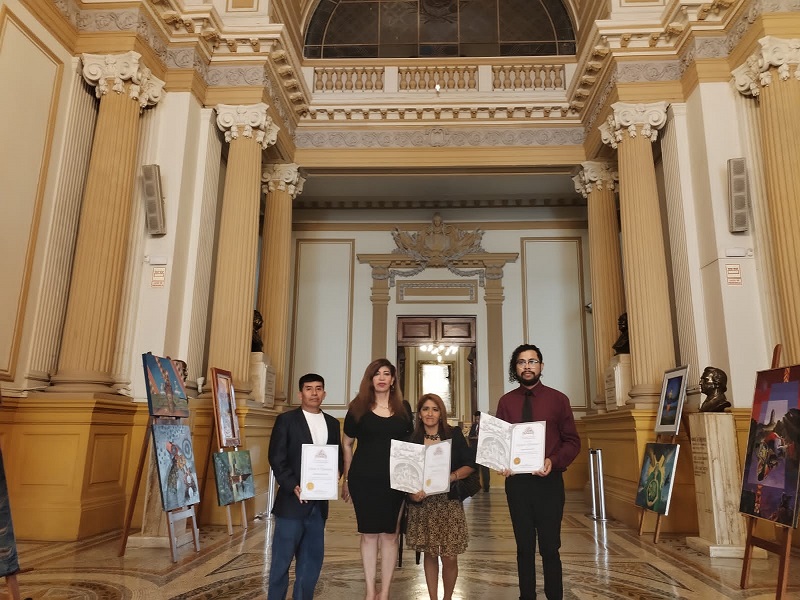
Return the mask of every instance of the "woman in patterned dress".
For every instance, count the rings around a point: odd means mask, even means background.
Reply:
[[[468,541],[468,530],[462,504],[452,489],[450,493],[427,495],[422,491],[408,495],[410,499],[406,537],[408,547],[424,554],[424,569],[430,600],[438,600],[439,559],[441,558],[444,590],[443,600],[451,600],[458,574],[458,563],[457,556],[466,550]],[[459,428],[451,428],[446,421],[446,408],[441,398],[435,394],[425,394],[419,400],[417,406],[418,419],[410,441],[427,445],[434,444],[451,438],[451,483],[464,478],[474,471],[474,463],[465,438]]]

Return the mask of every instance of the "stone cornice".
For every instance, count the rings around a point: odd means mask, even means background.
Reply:
[[[217,114],[216,122],[220,130],[224,132],[226,142],[230,143],[233,139],[237,139],[240,134],[247,138],[254,138],[264,149],[276,143],[278,132],[278,127],[272,121],[268,114],[266,104],[261,103],[253,105],[237,106],[220,104],[215,107]]]
[[[422,199],[418,198],[404,199],[396,199],[384,197],[373,198],[327,198],[323,199],[307,198],[299,198],[293,203],[294,210],[309,209],[313,210],[330,209],[353,209],[376,210],[406,209],[410,208],[419,209],[451,209],[455,208],[474,209],[499,208],[539,208],[586,207],[586,201],[579,196],[561,197],[545,197],[474,199]]]
[[[607,189],[612,191],[616,191],[617,185],[619,179],[615,164],[603,161],[586,161],[581,164],[581,170],[572,178],[575,185],[576,192],[580,193],[584,198],[588,198],[589,194],[594,190],[600,190]]]
[[[301,173],[299,166],[294,163],[271,163],[263,165],[261,180],[266,183],[262,186],[262,191],[266,193],[279,190],[288,192],[293,200],[299,196],[302,192],[306,179]]]
[[[141,108],[154,105],[161,99],[164,82],[153,76],[150,70],[139,63],[140,55],[132,51],[122,54],[109,54],[103,55],[85,54],[81,56],[83,65],[82,74],[87,83],[95,86],[95,92],[98,99],[109,92],[109,80],[113,81],[111,90],[119,94],[126,92],[125,82],[130,82],[128,89],[129,96],[133,99],[137,100]]]
[[[744,95],[759,96],[761,87],[770,86],[773,82],[772,68],[776,69],[779,80],[785,81],[791,77],[800,80],[800,39],[787,39],[767,36],[758,40],[760,48],[747,58],[746,62],[732,71],[737,90]]]
[[[618,102],[612,105],[613,113],[608,117],[607,121],[600,126],[602,141],[615,149],[623,138],[623,130],[627,130],[629,137],[633,138],[640,134],[654,142],[657,138],[657,132],[666,122],[668,103],[660,102],[645,104],[633,104]]]
[[[581,145],[584,140],[584,130],[582,126],[558,128],[523,127],[505,128],[469,127],[461,128],[436,127],[418,128],[382,128],[380,132],[346,129],[302,130],[295,133],[295,143],[297,148],[373,148],[448,147],[547,146]]]

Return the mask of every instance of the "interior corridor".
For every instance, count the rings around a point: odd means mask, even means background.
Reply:
[[[256,519],[245,534],[240,528],[230,538],[224,528],[201,528],[201,551],[195,554],[190,543],[179,549],[179,562],[172,564],[168,549],[129,549],[123,558],[118,558],[119,531],[74,543],[36,543],[17,541],[21,566],[27,570],[18,576],[23,598],[42,599],[246,599],[265,598],[268,568],[270,520]],[[586,516],[587,507],[580,493],[569,493],[562,532],[565,598],[573,600],[640,599],[774,599],[777,557],[754,561],[750,590],[738,590],[741,561],[736,559],[709,559],[686,547],[684,536],[664,535],[656,547],[650,533],[644,536],[614,521],[601,526]],[[464,502],[470,531],[469,550],[459,558],[459,576],[455,596],[459,600],[515,600],[518,596],[513,535],[502,489],[494,489]],[[326,536],[326,557],[316,596],[323,600],[359,600],[364,591],[352,505],[333,501]],[[427,599],[422,565],[416,565],[413,552],[406,550],[392,586],[393,599]],[[795,568],[789,583],[788,598],[800,598],[800,569]],[[0,598],[7,598],[6,588],[0,583]]]

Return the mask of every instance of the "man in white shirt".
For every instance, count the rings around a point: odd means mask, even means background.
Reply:
[[[300,377],[298,398],[301,404],[300,408],[280,414],[276,419],[269,445],[269,461],[279,487],[272,512],[275,517],[275,528],[272,547],[268,592],[268,600],[285,600],[288,590],[290,564],[295,559],[295,583],[293,589],[293,600],[311,600],[320,574],[324,555],[324,528],[328,513],[328,501],[308,501],[300,499],[302,444],[330,444],[339,446],[339,474],[343,473],[343,463],[339,422],[333,417],[322,412],[320,407],[325,397],[324,380],[320,375],[310,373]]]

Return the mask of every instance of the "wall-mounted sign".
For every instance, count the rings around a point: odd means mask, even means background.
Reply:
[[[726,281],[728,286],[742,286],[742,279],[741,268],[740,264],[725,264],[726,276]]]
[[[151,287],[155,288],[160,287],[164,287],[166,278],[166,267],[153,267],[152,274],[151,283]]]

